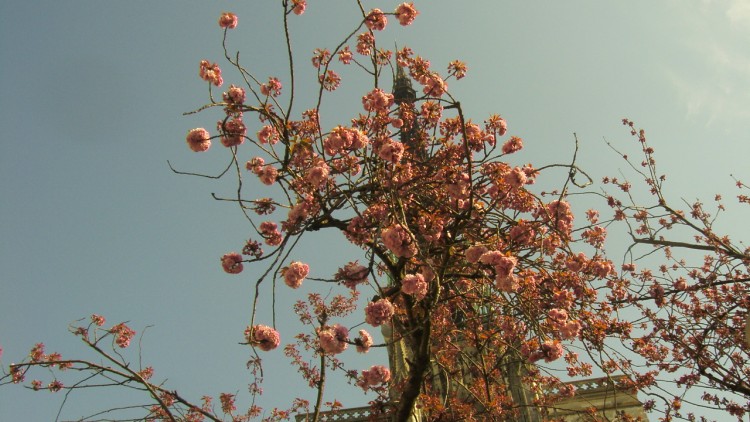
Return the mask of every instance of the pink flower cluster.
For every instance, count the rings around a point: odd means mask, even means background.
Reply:
[[[414,7],[414,3],[402,3],[396,8],[395,13],[397,18],[402,26],[407,26],[413,23],[416,17],[419,13]]]
[[[395,255],[399,257],[411,258],[416,254],[417,250],[408,231],[399,224],[396,224],[384,230],[381,233],[384,245]]]
[[[387,17],[380,9],[376,8],[371,10],[365,19],[365,25],[371,30],[382,31],[386,27],[387,23]]]
[[[279,96],[281,94],[282,84],[278,79],[274,77],[270,77],[267,83],[260,85],[260,90],[263,95],[275,97]]]
[[[100,315],[94,314],[93,315],[92,313],[91,318],[92,323],[100,327],[104,325],[106,321],[104,317]]]
[[[319,75],[319,82],[325,90],[329,91],[333,91],[337,89],[341,83],[341,79],[339,75],[335,71],[331,70],[327,70],[324,75]]]
[[[311,60],[313,67],[317,69],[321,69],[321,66],[325,67],[329,63],[331,58],[331,54],[328,49],[324,49],[316,48],[313,52],[313,56]]]
[[[215,63],[211,63],[206,60],[201,60],[200,65],[199,74],[200,78],[218,87],[223,84],[223,80],[220,67]]]
[[[240,87],[234,85],[230,85],[229,91],[223,93],[223,97],[224,101],[231,105],[240,105],[244,103],[246,99],[246,93],[244,89]]]
[[[493,267],[497,276],[500,277],[507,277],[511,275],[517,263],[517,259],[511,256],[507,256],[499,251],[490,251],[485,253],[479,258],[479,262]]]
[[[512,242],[525,246],[529,246],[533,241],[535,237],[536,233],[533,227],[523,220],[518,220],[518,224],[512,227],[509,232],[509,236]]]
[[[365,56],[369,56],[372,52],[374,45],[375,39],[371,32],[365,32],[357,36],[358,41],[357,44],[356,49],[358,53]]]
[[[235,395],[228,393],[220,393],[220,400],[222,412],[226,414],[230,414],[236,410],[235,401]]]
[[[390,108],[394,103],[394,96],[391,94],[386,92],[379,88],[377,88],[362,97],[362,102],[365,110],[379,114],[387,114]]]
[[[247,129],[241,117],[233,117],[232,119],[225,121],[217,121],[217,130],[221,132],[221,137],[220,137],[222,144],[226,147],[231,147],[240,145],[244,142]]]
[[[318,335],[321,349],[328,354],[337,354],[342,352],[347,349],[349,332],[347,328],[338,324],[331,326],[327,326],[318,331]]]
[[[344,267],[338,270],[334,278],[339,281],[347,287],[353,289],[359,284],[366,283],[369,272],[368,268],[360,265],[356,261],[347,263]]]
[[[465,254],[466,259],[470,263],[474,263],[478,262],[482,255],[488,252],[488,248],[482,245],[473,245],[466,249]]]
[[[209,149],[211,145],[210,134],[206,129],[202,128],[196,128],[189,131],[186,138],[187,143],[190,149],[195,152],[203,152]]]
[[[131,339],[135,336],[136,332],[123,323],[119,323],[111,328],[109,332],[115,335],[115,343],[121,348],[126,348],[129,346]]]
[[[542,359],[546,362],[551,362],[560,358],[563,354],[563,348],[561,344],[558,340],[546,340],[541,346],[540,350],[532,352],[529,356],[529,361],[532,363]]]
[[[220,17],[218,23],[221,28],[229,29],[233,29],[237,27],[238,21],[238,17],[234,13],[228,12],[224,12]]]
[[[266,125],[261,128],[261,130],[257,132],[257,136],[260,143],[264,144],[268,144],[275,145],[280,139],[278,131],[274,127],[270,125]]]
[[[363,148],[369,144],[369,138],[361,130],[342,126],[336,126],[324,140],[323,144],[326,154],[333,156],[337,154],[345,154],[349,151],[356,150]]]
[[[488,131],[498,132],[496,133],[500,136],[504,136],[507,131],[507,123],[505,119],[494,113],[485,123],[485,129]],[[518,138],[519,142],[522,139]]]
[[[406,294],[413,296],[418,300],[422,299],[426,296],[428,289],[428,285],[423,275],[421,274],[410,274],[405,276],[402,280],[401,291]]]
[[[373,339],[371,335],[365,330],[359,330],[359,337],[355,340],[356,348],[358,353],[367,353],[373,344]]]
[[[523,148],[523,143],[521,138],[514,136],[513,135],[510,139],[503,144],[502,149],[503,154],[511,154],[520,150]]]
[[[350,64],[353,58],[353,54],[348,46],[346,46],[341,50],[339,51],[338,56],[338,60],[342,63],[346,65]]]
[[[435,97],[440,97],[447,91],[448,85],[439,75],[435,73],[431,73],[428,77],[422,78],[424,87],[423,92],[427,95]]]
[[[309,265],[298,261],[294,261],[287,267],[282,268],[281,273],[284,279],[286,285],[294,289],[296,289],[300,287],[304,279],[309,273]]]
[[[292,0],[292,9],[293,13],[297,15],[301,15],[305,12],[306,6],[306,0]]]
[[[265,239],[265,243],[271,246],[277,246],[281,243],[283,239],[281,234],[276,223],[269,221],[260,223],[259,229],[261,236]]]
[[[378,301],[369,303],[365,309],[365,322],[375,327],[377,327],[390,321],[394,313],[394,307],[388,299],[379,299]]]
[[[524,185],[527,181],[527,177],[523,169],[519,167],[516,167],[507,173],[503,177],[503,181],[507,184],[513,189],[518,189]]]
[[[258,176],[262,183],[266,185],[270,185],[274,184],[278,176],[278,170],[270,165],[265,165],[265,160],[260,157],[255,157],[246,163],[246,168],[251,171]]]
[[[230,274],[238,274],[243,271],[243,266],[242,261],[243,259],[241,255],[235,252],[224,254],[221,259],[221,264],[224,271]]]
[[[368,370],[363,370],[360,379],[356,384],[366,392],[371,387],[380,385],[389,382],[391,375],[390,370],[384,366],[380,365],[374,365]]]
[[[565,201],[556,200],[549,203],[546,208],[547,215],[545,217],[551,221],[556,223],[556,229],[565,234],[569,234],[573,227],[573,221],[574,217],[569,204]]]
[[[388,141],[383,144],[378,151],[378,156],[385,161],[395,164],[400,162],[403,156],[405,149],[403,143],[396,141],[392,139],[388,139]]]
[[[245,334],[246,339],[250,344],[258,347],[264,351],[269,351],[275,349],[280,343],[280,337],[278,332],[269,326],[263,325],[256,325],[252,327],[247,327]]]

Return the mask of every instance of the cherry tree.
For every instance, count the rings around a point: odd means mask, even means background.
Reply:
[[[667,176],[657,170],[654,148],[647,142],[645,130],[636,128],[634,121],[623,118],[623,122],[639,145],[634,158],[610,145],[625,161],[633,171],[633,178],[642,182],[652,200],[644,199],[630,181],[615,177],[604,177],[603,184],[616,186],[618,192],[604,195],[614,214],[613,221],[624,224],[632,242],[625,257],[622,278],[615,279],[608,295],[615,310],[635,308],[640,316],[632,323],[639,331],[624,344],[643,359],[639,377],[647,381],[642,387],[653,387],[650,393],[661,402],[650,401],[647,405],[665,409],[666,417],[693,416],[681,409],[683,400],[701,402],[705,406],[723,409],[740,420],[750,411],[750,366],[747,362],[750,343],[747,320],[750,305],[749,280],[750,249],[715,228],[720,224],[718,217],[726,209],[721,194],[714,197],[715,206],[710,207],[698,200],[678,206],[668,201],[666,193]],[[742,193],[735,198],[740,206],[750,203],[748,196]],[[661,255],[656,264],[639,268],[639,260],[652,264],[654,255]],[[695,389],[699,392],[697,401],[687,394]],[[737,179],[736,186],[745,191],[748,186]]]
[[[535,420],[552,418],[559,402],[576,394],[568,380],[596,375],[628,374],[619,387],[630,392],[659,390],[658,377],[678,373],[676,394],[672,388],[662,402],[648,401],[647,406],[663,411],[665,419],[681,416],[680,404],[690,388],[717,388],[735,394],[705,392],[704,401],[741,418],[750,408],[735,398],[748,396],[747,346],[742,338],[747,312],[747,252],[712,231],[712,218],[696,203],[687,216],[666,204],[650,147],[638,132],[646,162],[639,170],[658,202],[648,208],[605,194],[615,218],[602,222],[594,209],[575,220],[569,200],[571,191],[589,189],[592,182],[575,161],[534,166],[521,159],[524,140],[508,133],[508,123],[496,113],[471,119],[448,87],[466,76],[468,67],[458,59],[439,68],[407,47],[391,49],[378,42],[390,24],[409,25],[420,14],[412,3],[401,3],[394,11],[368,9],[357,1],[358,16],[338,44],[316,49],[311,56],[294,51],[289,27],[305,17],[305,0],[285,0],[278,4],[289,63],[275,75],[261,77],[226,44],[240,19],[228,11],[219,16],[225,64],[199,61],[199,76],[208,86],[208,102],[190,114],[220,112],[218,123],[188,130],[185,141],[195,153],[227,155],[228,165],[214,176],[172,168],[177,174],[233,180],[232,193],[214,199],[234,205],[250,238],[242,238],[219,259],[222,270],[253,283],[252,311],[242,338],[249,352],[249,405],[240,411],[235,393],[220,394],[218,408],[209,396],[194,402],[153,379],[153,369],[125,351],[136,334],[125,322],[108,326],[98,314],[71,329],[100,360],[67,359],[37,344],[26,361],[11,366],[2,383],[25,383],[30,389],[71,392],[88,387],[127,387],[144,393],[147,403],[127,408],[147,420],[283,420],[298,412],[319,421],[321,412],[344,406],[326,394],[327,380],[339,376],[370,395],[373,414],[387,414],[395,420]],[[656,246],[669,262],[657,271],[639,270],[629,260],[620,271],[604,254],[607,225],[616,221],[627,223],[635,246]],[[290,396],[288,409],[262,408],[264,365],[268,360],[290,360],[314,395],[313,401]],[[301,237],[331,230],[360,253],[360,259],[342,261],[334,274],[325,274],[295,256]],[[326,115],[324,105],[347,77],[365,75],[370,84],[350,87],[362,100],[349,106],[350,115]],[[366,353],[374,347],[387,347],[391,362],[375,362],[370,368],[353,368],[348,361],[351,353]],[[278,309],[263,288],[268,284],[300,293],[292,309]],[[276,313],[295,313],[305,330],[285,333],[276,326]],[[709,255],[696,267],[674,257],[673,250],[682,248],[704,251]],[[696,232],[691,242],[672,240],[662,234],[677,226]],[[59,371],[79,371],[82,379],[66,385],[56,376]],[[300,87],[315,87],[314,102],[300,106]],[[536,181],[545,179],[559,185],[553,192],[534,191]],[[29,375],[37,368],[53,369],[48,382]],[[629,194],[629,183],[612,178],[604,180]],[[301,79],[300,67],[313,67],[316,79]],[[620,316],[625,308],[638,310],[636,322]],[[596,419],[596,408],[582,412]],[[248,278],[250,266],[261,275]]]

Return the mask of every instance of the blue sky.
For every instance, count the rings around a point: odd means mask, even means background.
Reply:
[[[69,323],[94,313],[104,314],[110,322],[127,321],[140,333],[149,324],[143,347],[144,359],[156,368],[156,375],[188,397],[245,391],[249,375],[244,369],[248,349],[238,345],[250,314],[254,267],[237,277],[222,273],[218,260],[224,252],[240,249],[249,232],[236,208],[211,200],[210,193],[231,193],[231,181],[214,182],[171,174],[167,159],[180,169],[216,173],[229,158],[219,145],[200,155],[187,150],[184,133],[196,126],[214,127],[218,114],[181,115],[207,102],[205,84],[197,78],[199,60],[221,61],[221,31],[215,23],[222,10],[233,11],[240,16],[240,26],[230,34],[229,49],[240,50],[243,62],[261,79],[285,76],[277,2],[171,1],[154,2],[48,1],[11,1],[0,2],[0,143],[0,334],[3,366],[21,359],[39,340],[68,357],[80,355],[80,342],[65,331]],[[604,144],[603,137],[624,148],[634,146],[619,120],[627,116],[646,129],[662,171],[669,176],[667,196],[675,200],[737,195],[730,174],[750,180],[746,165],[750,150],[747,127],[750,109],[750,6],[741,0],[666,2],[466,2],[424,1],[415,3],[421,14],[411,28],[403,29],[392,19],[380,42],[407,44],[442,70],[451,59],[463,59],[470,67],[466,80],[450,82],[450,90],[463,104],[466,114],[478,122],[495,112],[507,118],[511,134],[524,138],[526,148],[513,159],[539,165],[570,161],[575,131],[581,143],[579,163],[597,179],[626,168]],[[293,40],[301,76],[299,104],[312,105],[309,58],[314,47],[332,47],[354,28],[351,21],[358,11],[349,2],[310,1],[306,15],[291,17]],[[63,396],[4,387],[0,396],[0,420],[53,420]],[[336,236],[323,234],[303,240],[298,257],[310,261],[317,276],[330,276],[342,259],[357,254]],[[311,397],[281,354],[268,355],[267,404],[283,406],[291,400],[290,393]],[[367,87],[352,78],[324,102],[323,124],[347,122]],[[91,407],[91,396],[71,397],[62,418],[77,418]],[[729,213],[722,224],[741,240],[750,234],[739,213]],[[334,387],[329,395],[354,406],[367,402],[364,396]],[[357,358],[354,369],[386,362],[382,353]],[[280,310],[314,287],[279,296]],[[365,1],[364,6],[392,10],[398,1]],[[616,261],[622,252],[622,243],[607,247]],[[94,397],[98,406],[113,398],[112,392]],[[278,311],[283,324],[294,319],[290,311]],[[236,75],[226,70],[226,84],[237,82]],[[550,187],[561,176],[548,173]]]

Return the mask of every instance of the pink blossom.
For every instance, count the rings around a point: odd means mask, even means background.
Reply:
[[[100,326],[100,327],[104,325],[106,320],[105,319],[104,317],[96,314],[92,314],[94,315],[91,315],[91,320],[95,325]]]
[[[266,125],[261,128],[261,130],[257,132],[257,136],[260,143],[265,144],[269,143],[273,145],[279,141],[279,134],[277,130],[273,126],[269,125]]]
[[[378,156],[385,161],[396,164],[401,161],[405,148],[403,144],[399,142],[390,139],[381,146],[378,152]]]
[[[443,109],[442,105],[432,100],[429,100],[422,103],[421,109],[421,113],[422,118],[432,126],[436,125],[439,121],[442,115]]]
[[[378,113],[387,113],[389,109],[394,103],[394,96],[391,94],[386,92],[379,88],[377,88],[361,98],[365,110],[368,111]]]
[[[278,79],[274,77],[270,77],[267,83],[260,85],[260,90],[263,95],[275,97],[279,96],[281,94],[282,84]]]
[[[355,340],[356,348],[358,353],[367,353],[373,344],[373,339],[371,335],[365,330],[359,330],[359,337]]]
[[[485,122],[485,126],[488,131],[495,131],[501,136],[505,135],[507,131],[507,122],[503,118],[496,114],[494,114]]]
[[[200,67],[199,74],[200,78],[218,87],[223,84],[223,79],[221,75],[221,70],[216,63],[211,63],[206,60],[202,60],[200,63]]]
[[[353,58],[352,52],[348,46],[345,46],[342,50],[338,52],[338,60],[342,63],[347,65],[350,64]]]
[[[196,128],[189,131],[186,138],[187,143],[190,149],[195,152],[203,152],[209,149],[211,145],[211,142],[209,133],[206,129],[202,128]]]
[[[317,164],[306,171],[307,180],[312,186],[317,187],[322,187],[324,181],[328,178],[330,171],[329,166],[322,159],[316,163]]]
[[[357,36],[358,40],[357,44],[356,49],[358,53],[365,56],[369,56],[372,52],[374,45],[375,37],[369,32],[365,32]]]
[[[221,261],[222,267],[224,271],[230,274],[238,274],[243,271],[242,257],[240,254],[233,252],[226,254],[222,256]]]
[[[590,262],[590,267],[592,271],[596,276],[600,278],[604,278],[616,272],[613,265],[611,261],[607,260],[598,260]]]
[[[328,91],[332,91],[336,90],[339,86],[341,82],[341,78],[336,72],[332,70],[327,70],[324,75],[319,75],[319,81],[324,89]]]
[[[556,340],[546,340],[541,346],[541,356],[538,358],[544,358],[545,362],[551,362],[560,358],[563,354],[563,350],[562,346],[560,342]]]
[[[311,205],[309,199],[307,200],[302,200],[295,205],[291,208],[288,214],[287,220],[285,223],[284,230],[289,231],[293,230],[297,225],[303,221],[309,216]]]
[[[536,234],[532,226],[526,224],[523,220],[519,220],[517,225],[511,228],[509,232],[509,236],[512,241],[516,243],[521,245],[526,246],[530,245],[534,239],[535,234]]]
[[[568,318],[568,314],[566,310],[562,309],[554,308],[548,312],[548,316],[552,321],[559,322],[566,322]]]
[[[520,167],[516,167],[508,173],[503,176],[503,180],[514,189],[517,189],[521,187],[526,183],[527,179],[525,173]]]
[[[246,95],[245,91],[242,87],[238,87],[234,85],[230,85],[228,92],[223,93],[223,97],[224,101],[230,104],[235,105],[240,105],[244,103],[246,99]]]
[[[402,282],[401,291],[406,294],[413,296],[418,300],[422,299],[427,295],[428,285],[423,275],[421,274],[410,274],[403,277]]]
[[[265,243],[271,246],[276,246],[282,243],[282,236],[280,232],[277,228],[277,224],[269,221],[267,221],[260,224],[259,228],[261,235],[265,239]]]
[[[387,23],[387,18],[385,14],[379,9],[375,8],[376,9],[372,9],[365,19],[365,25],[371,30],[381,31],[386,27]]]
[[[321,349],[328,354],[337,354],[343,352],[348,346],[348,337],[349,333],[347,328],[337,324],[319,330],[318,335]]]
[[[371,302],[366,306],[365,311],[366,316],[365,321],[372,326],[377,327],[389,321],[394,313],[394,308],[388,299],[380,299],[375,302]]]
[[[275,349],[280,343],[280,337],[278,332],[269,326],[263,325],[256,325],[252,327],[247,327],[245,334],[246,339],[250,344],[258,347],[264,351],[269,351]]]
[[[450,62],[448,66],[448,70],[450,74],[455,76],[457,80],[464,78],[466,76],[467,68],[466,64],[463,61],[455,60]]]
[[[261,170],[264,164],[265,164],[265,160],[261,157],[254,157],[246,163],[246,170],[251,171],[257,175]]]
[[[391,374],[389,369],[384,366],[380,365],[374,365],[368,370],[363,370],[361,375],[361,379],[357,383],[365,392],[370,388],[368,387],[377,386],[381,384],[386,383],[390,380]]]
[[[424,87],[423,92],[427,95],[435,97],[441,97],[447,90],[447,83],[437,74],[433,73],[428,77],[424,83]]]
[[[570,339],[574,338],[578,336],[582,327],[580,322],[576,321],[570,321],[563,324],[560,328],[560,332],[563,339]]]
[[[277,169],[270,165],[266,165],[258,172],[258,176],[262,183],[266,185],[271,185],[275,183],[278,173]]]
[[[410,258],[416,254],[417,250],[408,231],[399,224],[397,224],[382,231],[381,233],[383,242],[388,249],[397,256],[400,257]]]
[[[475,245],[466,249],[465,254],[466,259],[470,263],[474,263],[478,262],[481,256],[489,250],[486,247],[481,245]]]
[[[58,380],[53,380],[47,387],[49,391],[53,392],[57,392],[61,390],[64,386],[62,382]]]
[[[131,339],[135,336],[136,332],[123,323],[119,323],[111,328],[109,332],[115,335],[115,343],[121,348],[126,348],[129,346]]]
[[[218,22],[220,27],[227,29],[233,29],[237,27],[238,21],[238,17],[234,13],[228,12],[224,12],[220,17]]]
[[[369,144],[369,139],[360,129],[349,128],[341,126],[336,126],[325,139],[323,144],[326,154],[333,156],[337,154],[344,154],[349,151],[363,148]]]
[[[313,67],[318,69],[322,66],[326,66],[330,61],[331,55],[329,49],[324,49],[316,48],[313,53],[312,62]]]
[[[500,276],[507,277],[511,275],[517,263],[517,259],[514,257],[502,257],[497,265],[494,266],[496,274]]]
[[[221,132],[221,143],[226,147],[231,147],[240,145],[244,142],[247,129],[241,117],[235,117],[229,120],[217,122],[217,130]]]
[[[298,15],[302,15],[305,11],[306,7],[306,0],[292,0],[293,9],[292,9],[294,14]]]
[[[285,284],[291,288],[296,289],[300,287],[304,279],[309,273],[309,265],[298,261],[294,261],[287,267],[281,269],[281,274],[284,278]]]
[[[505,255],[500,251],[492,250],[494,251],[488,251],[484,253],[480,256],[478,261],[483,264],[494,266],[499,264],[504,257],[505,259]]]
[[[523,144],[522,139],[518,137],[513,136],[503,144],[502,149],[503,154],[511,154],[520,150],[523,148]]]
[[[235,395],[227,393],[220,393],[220,400],[221,404],[222,412],[226,414],[229,414],[236,410],[235,401]]]
[[[514,275],[503,276],[498,274],[495,279],[495,284],[498,290],[508,293],[512,293],[517,291],[520,286],[518,282],[518,278]]]
[[[407,26],[411,24],[419,13],[414,7],[413,3],[402,3],[396,8],[395,13],[399,21],[402,26]]]
[[[347,287],[353,289],[359,284],[366,283],[369,272],[368,268],[360,265],[356,261],[347,263],[344,267],[339,269],[335,275],[335,279],[341,282]]]

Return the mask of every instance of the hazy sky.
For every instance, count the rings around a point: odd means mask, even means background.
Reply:
[[[207,88],[197,75],[201,58],[222,63],[221,32],[216,22],[222,10],[236,12],[241,25],[230,33],[230,47],[256,76],[286,78],[278,2],[168,1],[6,1],[0,2],[0,259],[0,344],[4,349],[2,365],[21,360],[39,340],[68,358],[81,355],[81,343],[66,331],[69,323],[97,312],[112,322],[128,321],[139,333],[150,324],[143,342],[143,358],[170,387],[197,401],[204,394],[244,392],[250,375],[243,369],[249,350],[237,344],[248,321],[255,266],[239,276],[225,275],[218,264],[221,254],[240,249],[250,233],[237,209],[212,200],[209,193],[231,193],[231,180],[216,182],[172,174],[167,159],[180,169],[217,173],[230,157],[218,144],[205,154],[193,154],[184,143],[186,131],[197,126],[214,127],[219,112],[181,116],[207,102]],[[737,194],[730,174],[749,180],[750,54],[750,4],[743,1],[526,2],[494,1],[453,2],[433,0],[415,3],[421,14],[411,28],[403,29],[392,19],[380,42],[410,46],[442,71],[452,59],[462,59],[470,66],[466,80],[450,82],[450,90],[476,122],[498,112],[507,119],[511,134],[524,138],[526,149],[512,159],[540,165],[570,161],[575,131],[580,141],[579,163],[597,179],[626,168],[605,145],[604,138],[623,148],[635,146],[619,120],[627,116],[645,128],[668,180],[668,197],[711,200],[717,191],[730,198]],[[333,47],[355,27],[356,7],[351,2],[310,0],[306,15],[290,17],[300,79],[299,111],[312,106],[309,57],[314,47]],[[0,390],[0,420],[52,420],[64,396],[6,387]],[[337,237],[321,233],[304,240],[298,256],[310,262],[315,276],[327,277],[356,253]],[[312,398],[279,349],[267,358],[266,404],[284,406],[296,395]],[[340,91],[324,101],[323,125],[345,123],[354,115],[368,86],[345,78]],[[113,392],[70,397],[61,418],[77,418],[114,400]],[[288,304],[315,288],[311,282],[298,291],[280,293],[277,318],[283,326],[294,319]],[[347,405],[362,405],[369,399],[334,386],[327,399],[337,398]],[[723,226],[748,239],[748,226],[739,214],[729,214]],[[354,361],[353,370],[387,362],[381,352]],[[364,1],[365,8],[395,9],[396,1]],[[607,248],[619,260],[622,243]],[[554,186],[558,176],[549,172],[544,183]],[[225,84],[240,81],[226,69]]]

